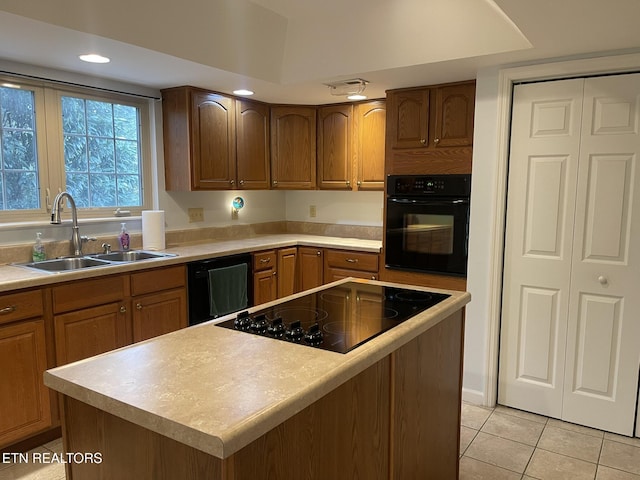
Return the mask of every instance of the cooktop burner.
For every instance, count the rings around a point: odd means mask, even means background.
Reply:
[[[341,353],[347,352],[449,297],[447,294],[420,291],[353,282],[352,281],[317,292],[308,294],[272,307],[259,310],[250,314],[246,311],[238,313],[235,319],[228,320],[217,324],[218,326]]]

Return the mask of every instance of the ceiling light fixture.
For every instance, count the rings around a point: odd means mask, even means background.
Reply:
[[[84,55],[79,55],[80,60],[91,63],[109,63],[110,59],[101,55],[97,54],[82,54]]]
[[[8,88],[19,89],[21,88],[21,86],[16,84],[8,83],[2,83],[0,86]]]
[[[250,96],[254,94],[254,92],[250,90],[246,89],[237,89],[239,90],[235,90],[232,92],[236,95],[243,96]]]
[[[360,78],[346,80],[324,84],[329,87],[330,93],[335,96],[346,96],[350,100],[360,100],[368,98],[362,94],[369,82]]]

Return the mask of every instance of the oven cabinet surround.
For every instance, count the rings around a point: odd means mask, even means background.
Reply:
[[[465,82],[387,91],[386,168],[386,174],[471,173],[471,169],[475,100],[475,81]]]
[[[469,300],[469,294],[449,291],[453,296],[346,354],[340,354],[238,332],[207,323],[144,342],[86,361],[46,372],[45,383],[63,394],[64,416],[63,433],[65,452],[102,452],[102,464],[67,464],[67,476],[76,480],[100,478],[181,479],[354,479],[453,479],[458,477],[459,434],[463,329],[463,307]],[[201,358],[215,356],[215,362],[203,362]],[[119,371],[121,375],[107,375],[107,371]],[[146,362],[132,362],[144,356]]]

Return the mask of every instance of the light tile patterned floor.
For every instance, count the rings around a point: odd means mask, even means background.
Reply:
[[[620,436],[501,406],[491,409],[464,403],[462,412],[461,437],[460,480],[609,480],[640,480],[640,439]]]
[[[640,439],[620,436],[501,406],[491,409],[465,403],[462,410],[461,439],[460,480],[640,480]],[[58,464],[0,464],[0,480],[65,480],[64,466]],[[62,444],[60,439],[40,447],[34,451],[62,453]]]

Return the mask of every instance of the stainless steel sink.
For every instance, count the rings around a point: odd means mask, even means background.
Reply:
[[[174,254],[169,254],[156,252],[152,252],[140,250],[132,250],[128,251],[116,251],[108,253],[88,255],[90,258],[109,261],[110,262],[133,262],[150,259],[170,257],[174,257]]]
[[[118,251],[102,254],[92,254],[79,257],[68,257],[29,263],[15,264],[19,266],[51,273],[70,271],[87,268],[99,267],[130,262],[134,262],[158,258],[176,257],[172,254],[139,250],[133,250],[131,251]]]
[[[37,262],[33,262],[19,265],[25,267],[50,272],[59,272],[75,270],[86,268],[105,266],[110,265],[110,262],[86,257],[71,257],[67,258],[61,258]]]

